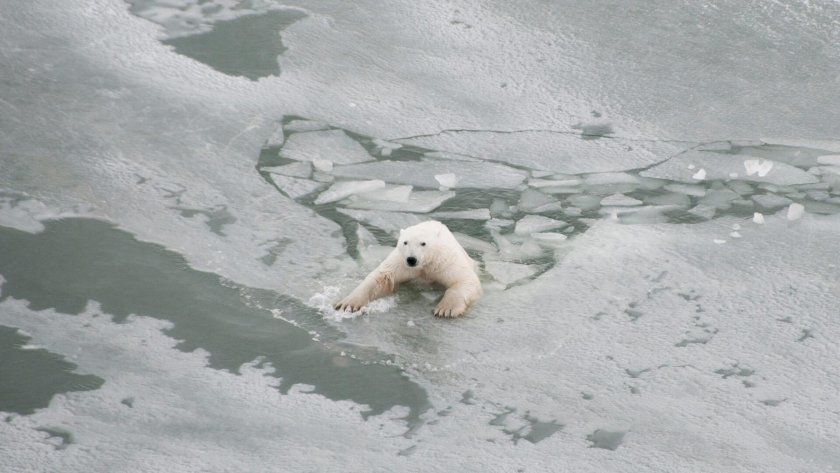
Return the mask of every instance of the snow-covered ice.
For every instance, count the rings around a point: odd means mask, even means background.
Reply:
[[[601,1],[534,5],[512,2],[333,2],[40,0],[3,9],[0,33],[4,64],[0,74],[0,248],[0,312],[0,332],[23,330],[29,347],[77,366],[74,371],[105,380],[99,389],[56,393],[31,414],[2,411],[0,452],[5,471],[273,471],[538,471],[832,471],[838,464],[840,371],[829,361],[838,357],[836,236],[840,227],[840,122],[837,86],[837,1],[666,3],[653,7]],[[421,282],[406,285],[362,314],[336,313],[330,307],[390,251],[399,229],[440,215],[482,267],[486,294],[463,319],[444,321],[430,315],[442,292]],[[169,314],[140,309],[117,324],[112,319],[145,279],[93,297],[77,283],[119,258],[79,258],[85,235],[58,240],[56,221],[74,229],[89,222],[109,222],[89,239],[119,231],[124,244],[160,244],[156,251],[183,258],[177,269],[217,287],[194,301],[224,308],[217,317],[184,319],[189,303]],[[74,250],[52,259],[30,250],[37,244]],[[358,382],[378,369],[390,370],[389,382]],[[288,328],[304,330],[295,344],[273,337]],[[67,283],[57,283],[62,265],[77,258]],[[547,216],[570,224],[537,232]],[[24,366],[19,386],[40,372],[37,366]],[[15,272],[42,270],[46,276],[20,280]],[[249,70],[253,56],[267,64],[270,72]],[[238,339],[267,340],[260,353]],[[232,299],[215,300],[224,289],[236,288]],[[240,306],[253,309],[246,318],[231,316]],[[356,181],[382,182],[366,193]],[[332,392],[316,380],[329,373]],[[277,358],[284,349],[300,357]]]

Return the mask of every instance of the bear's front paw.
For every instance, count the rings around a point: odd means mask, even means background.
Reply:
[[[368,301],[361,298],[350,295],[346,297],[334,305],[334,309],[338,311],[347,311],[356,312],[362,309],[363,306],[367,304]]]
[[[456,301],[451,298],[444,297],[444,298],[436,307],[433,314],[438,317],[458,317],[464,314],[467,308],[466,304],[463,302]]]

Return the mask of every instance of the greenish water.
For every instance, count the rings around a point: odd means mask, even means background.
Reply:
[[[165,40],[163,43],[173,46],[177,52],[203,63],[222,73],[235,76],[243,76],[253,80],[268,76],[281,74],[277,57],[286,50],[279,32],[305,16],[302,12],[295,10],[279,10],[257,15],[251,15],[217,23],[212,30],[204,33]]]
[[[313,310],[279,294],[242,287],[222,281],[218,275],[191,269],[181,256],[158,245],[138,241],[132,235],[104,222],[91,219],[72,218],[45,222],[45,230],[36,235],[0,226],[0,272],[5,280],[0,301],[10,297],[26,300],[32,310],[52,309],[69,316],[82,312],[90,301],[95,301],[118,323],[135,314],[171,321],[174,326],[165,333],[179,341],[178,348],[186,352],[200,348],[208,351],[210,367],[237,372],[242,365],[258,358],[276,369],[274,375],[282,378],[280,389],[283,393],[296,383],[313,384],[315,392],[334,400],[347,399],[370,406],[367,414],[376,415],[398,405],[410,407],[409,420],[415,422],[428,406],[427,393],[395,367],[364,363],[340,355],[340,348],[313,341],[311,335],[305,330],[273,317],[269,309],[275,308],[302,318],[320,319]],[[0,393],[16,389],[15,404],[27,396],[35,396],[16,409],[21,410],[42,406],[45,402],[36,398],[70,390],[79,385],[95,388],[98,378],[70,375],[67,381],[54,377],[55,372],[69,371],[68,365],[53,361],[44,369],[45,354],[15,351],[13,356],[37,359],[38,363],[12,364],[4,368],[30,373],[23,378],[36,379],[30,387],[18,386],[18,375],[0,376]],[[0,336],[11,341],[0,346],[22,344],[21,338],[6,330]]]
[[[75,391],[85,391],[98,389],[105,381],[97,376],[75,373],[76,365],[67,361],[61,356],[40,348],[28,346],[29,338],[14,328],[0,325],[0,411],[13,412],[23,415],[33,414],[36,409],[47,407],[54,394]]]

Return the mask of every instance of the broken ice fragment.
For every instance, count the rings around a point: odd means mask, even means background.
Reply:
[[[787,218],[789,221],[793,221],[797,220],[803,216],[804,212],[804,206],[798,203],[791,203],[788,209],[787,214]]]
[[[316,170],[327,173],[331,172],[333,168],[333,161],[326,159],[313,159],[312,164]]]
[[[288,123],[283,127],[286,132],[305,132],[323,130],[330,128],[327,124],[319,121],[299,119],[297,120],[293,120]]]
[[[451,173],[447,173],[445,174],[439,174],[434,176],[435,180],[442,186],[448,188],[454,188],[457,184],[459,180],[455,174]]]
[[[265,146],[268,147],[278,147],[282,146],[283,142],[284,142],[285,138],[282,126],[278,126],[272,133],[266,141]]]
[[[762,207],[766,209],[770,209],[782,207],[791,203],[791,200],[785,197],[777,195],[771,194],[765,194],[761,195],[756,195],[752,196],[752,200],[757,204]]]
[[[642,205],[642,201],[627,196],[623,194],[617,193],[609,196],[602,199],[600,203],[603,206],[635,206]]]
[[[689,213],[693,214],[706,219],[712,219],[715,215],[717,209],[713,206],[700,204],[688,210]]]
[[[402,228],[414,225],[421,222],[421,218],[416,215],[408,213],[381,211],[361,210],[337,208],[337,211],[350,217],[355,220],[367,223],[390,233],[396,233]]]
[[[706,193],[706,188],[700,185],[676,184],[669,184],[664,186],[664,189],[672,192],[679,193],[692,196],[703,197]]]
[[[753,218],[753,222],[757,224],[764,224],[765,220],[765,219],[762,213],[756,212],[755,211]]]
[[[491,218],[489,209],[478,209],[458,211],[452,211],[438,212],[433,215],[435,218],[448,219],[482,220],[488,220]]]
[[[260,168],[260,171],[283,175],[293,177],[306,178],[310,177],[312,170],[312,165],[308,162],[296,162],[281,166],[264,167]]]
[[[556,202],[556,199],[533,189],[527,189],[520,194],[520,199],[518,205],[521,210],[528,211],[532,211],[536,208],[547,204]]]
[[[312,161],[316,159],[328,159],[338,164],[348,164],[369,161],[373,159],[359,143],[348,136],[341,130],[329,130],[327,131],[316,131],[301,133],[296,133],[287,138],[286,143],[279,153],[283,157],[299,161]]]
[[[561,233],[543,232],[536,233],[532,233],[531,237],[535,239],[538,243],[543,244],[549,246],[555,246],[559,245],[563,243],[567,240],[567,236]]]
[[[366,192],[385,187],[385,182],[381,180],[371,180],[367,181],[348,181],[335,183],[328,189],[318,196],[314,203],[317,205],[334,202],[345,198],[354,194]]]
[[[529,265],[505,262],[497,261],[490,261],[485,263],[485,270],[495,279],[503,284],[508,285],[524,278],[529,277],[536,273],[539,268]]]
[[[433,159],[426,159],[419,161],[381,161],[343,166],[336,166],[332,173],[337,176],[352,177],[363,179],[378,178],[397,184],[409,184],[414,186],[438,189],[440,185],[435,176],[452,173],[458,177],[458,184],[463,187],[484,188],[514,188],[524,181],[526,173],[500,164],[482,162],[456,161]]]
[[[734,231],[730,233],[730,237],[735,238],[741,238],[742,236],[738,231]]]
[[[465,249],[478,251],[484,253],[495,253],[497,250],[494,244],[485,241],[478,238],[456,232],[452,232],[456,239]]]
[[[696,173],[692,175],[692,178],[696,180],[704,180],[706,177],[706,173],[705,169],[701,168]]]
[[[563,221],[557,220],[542,216],[536,215],[528,215],[516,222],[514,233],[520,235],[525,235],[534,233],[543,232],[564,227],[569,224]]]
[[[369,192],[360,193],[353,197],[361,200],[390,201],[395,202],[408,202],[413,187],[409,185],[403,186],[387,186],[383,189],[379,189]]]
[[[726,243],[726,240],[720,239],[713,239],[713,242],[716,244],[722,244]]]
[[[744,160],[744,166],[749,177],[757,173],[759,177],[765,177],[770,171],[773,167],[774,162],[767,160],[762,162],[759,160]]]
[[[404,202],[389,200],[365,200],[360,198],[360,196],[356,196],[347,203],[348,207],[376,210],[421,213],[427,213],[439,207],[442,203],[455,195],[455,192],[449,191],[414,191],[409,195],[408,199]]]
[[[305,179],[301,179],[282,175],[272,175],[271,179],[280,190],[291,198],[296,199],[311,193],[320,188],[323,184]]]
[[[817,158],[817,163],[824,165],[836,166],[840,166],[840,155],[824,155]]]

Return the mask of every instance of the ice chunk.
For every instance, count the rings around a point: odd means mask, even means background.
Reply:
[[[712,206],[721,209],[727,209],[731,206],[731,202],[739,198],[739,194],[727,188],[715,189],[708,192],[699,202],[698,204]]]
[[[579,179],[564,179],[560,180],[536,179],[529,179],[527,184],[533,187],[537,188],[552,187],[568,187],[577,186],[581,185],[583,181]]]
[[[642,201],[627,196],[619,193],[611,195],[602,199],[600,203],[603,206],[633,206],[642,205]]]
[[[836,166],[840,166],[840,154],[838,155],[824,155],[817,158],[817,163],[824,165]]]
[[[477,251],[483,253],[495,253],[497,250],[495,245],[489,242],[462,233],[452,232],[456,239],[465,249]]]
[[[403,202],[408,202],[413,187],[409,185],[399,186],[389,186],[369,192],[360,193],[352,197],[353,199],[364,200],[382,201]]]
[[[594,195],[575,195],[568,198],[569,201],[572,205],[585,211],[588,210],[592,210],[598,208],[600,205],[601,197]]]
[[[639,180],[637,177],[627,173],[621,172],[607,172],[603,173],[590,174],[585,177],[584,181],[587,186],[627,185],[635,186],[639,184]]]
[[[272,174],[278,174],[292,177],[309,178],[312,172],[312,165],[308,162],[296,162],[282,166],[266,167],[260,168],[260,171],[268,172]]]
[[[566,222],[537,215],[528,215],[518,221],[517,221],[514,232],[519,235],[526,235],[534,233],[543,232],[564,227],[568,225]]]
[[[688,163],[693,163],[706,171],[705,180],[729,180],[729,174],[743,172],[746,168],[748,175],[743,178],[749,181],[766,182],[779,185],[791,185],[811,183],[818,181],[814,176],[798,168],[784,163],[767,160],[762,161],[757,159],[743,156],[738,157],[728,154],[694,150],[676,156],[669,160],[650,169],[641,172],[642,176],[675,180],[685,182],[696,182],[695,173],[687,168]]]
[[[386,232],[393,234],[397,233],[400,229],[417,224],[424,220],[416,215],[408,213],[363,210],[340,208],[336,208],[337,211],[350,217],[354,220],[366,223],[381,229]]]
[[[280,190],[293,199],[297,199],[313,192],[324,186],[322,183],[316,182],[310,180],[297,178],[281,175],[272,175],[271,179]]]
[[[512,215],[512,208],[503,200],[498,198],[493,200],[489,209],[491,216],[496,217],[508,217]]]
[[[568,237],[562,233],[544,232],[538,232],[536,233],[532,233],[531,237],[539,243],[549,247],[555,247],[561,245],[566,241]]]
[[[767,160],[763,161],[757,160],[745,160],[743,163],[748,176],[756,174],[760,177],[764,177],[772,170],[773,166],[773,161]]]
[[[552,212],[564,210],[561,202],[557,201],[558,202],[552,202],[541,205],[532,209],[531,208],[531,212],[536,213]]]
[[[492,218],[484,224],[486,228],[494,230],[498,230],[512,226],[516,222],[512,220],[495,218]]]
[[[400,149],[403,145],[399,143],[395,143],[380,139],[372,139],[373,144],[380,148],[382,156],[390,156],[393,150]]]
[[[649,205],[642,207],[625,207],[625,209],[632,209],[633,211],[619,215],[619,222],[626,224],[639,224],[662,223],[668,222],[669,218],[665,213],[685,208],[685,206],[669,205]]]
[[[726,184],[730,189],[737,193],[741,195],[752,194],[754,191],[753,187],[749,183],[742,181],[732,181]]]
[[[527,189],[520,194],[520,199],[518,205],[521,210],[526,211],[533,211],[535,208],[558,201],[556,199],[533,189]]]
[[[803,216],[805,211],[804,206],[798,203],[791,203],[788,208],[786,216],[789,221],[794,221],[799,219]]]
[[[361,145],[341,130],[328,130],[326,131],[316,131],[293,134],[287,138],[286,143],[279,153],[283,157],[300,161],[313,161],[317,159],[326,159],[338,164],[349,164],[369,161],[373,159]]]
[[[266,141],[265,146],[268,147],[279,147],[283,145],[285,138],[283,127],[278,125]]]
[[[484,220],[489,220],[491,217],[489,209],[473,209],[475,210],[452,211],[438,212],[433,215],[435,218],[446,219]]]
[[[691,196],[701,197],[706,194],[706,188],[700,185],[674,184],[669,184],[664,186],[664,189],[669,191],[683,194]]]
[[[701,168],[696,173],[692,175],[692,178],[696,180],[704,180],[706,177],[706,173],[705,169]]]
[[[683,207],[687,207],[690,205],[691,201],[687,194],[681,193],[668,192],[668,193],[644,197],[644,203],[656,205],[673,205]]]
[[[379,244],[375,236],[361,224],[357,224],[356,234],[358,241],[357,247],[358,253],[365,267],[372,269],[388,255],[392,251],[391,247],[384,246]]]
[[[444,174],[438,174],[434,176],[435,180],[443,187],[448,188],[454,188],[457,184],[460,179],[453,173],[448,173]]]
[[[458,183],[460,187],[484,188],[514,188],[524,181],[527,175],[524,171],[517,170],[500,164],[483,162],[453,161],[434,159],[425,159],[421,161],[380,161],[373,163],[367,163],[336,167],[333,171],[334,175],[340,176],[362,178],[379,178],[393,183],[406,184],[429,188],[438,188],[441,184],[435,179],[436,175],[451,173],[457,175],[460,179]]]
[[[335,177],[327,173],[324,173],[319,171],[315,171],[312,175],[312,179],[319,182],[325,183],[329,183],[335,181]]]
[[[516,235],[502,235],[497,231],[491,229],[491,234],[499,250],[499,256],[502,260],[509,261],[521,261],[542,256],[544,252],[543,248],[532,238],[523,238]]]
[[[306,132],[324,130],[328,129],[331,127],[322,121],[298,119],[291,121],[284,126],[284,130],[287,132]]]
[[[381,180],[369,180],[367,181],[350,181],[338,182],[334,184],[328,189],[318,196],[314,203],[318,205],[328,203],[335,202],[354,194],[366,192],[385,187],[385,182]]]
[[[720,239],[713,239],[713,242],[716,244],[722,244],[726,243],[726,240]]]
[[[734,231],[730,233],[730,237],[735,238],[741,238],[742,236],[738,231]]]
[[[706,219],[712,219],[715,215],[717,209],[713,206],[700,204],[687,211],[690,213]]]
[[[540,268],[536,266],[498,261],[489,261],[485,263],[485,270],[495,279],[504,285],[508,285],[512,283],[531,276],[535,274]]]
[[[361,200],[358,195],[347,203],[347,207],[375,210],[407,212],[418,213],[427,213],[439,207],[442,203],[455,195],[455,192],[449,191],[414,191],[410,195],[407,201],[403,202],[382,200]]]
[[[333,162],[328,159],[313,159],[312,164],[316,170],[326,173],[332,172],[333,167]]]
[[[546,187],[541,187],[540,189],[543,193],[550,194],[576,194],[581,192],[581,189],[579,187],[569,186],[550,186]]]
[[[791,203],[791,200],[785,197],[777,195],[771,194],[764,194],[760,195],[756,195],[752,196],[752,200],[761,207],[766,209],[770,209],[782,207],[787,205]]]
[[[763,214],[759,212],[755,212],[752,219],[754,223],[759,224],[764,224],[765,220],[764,216]]]

